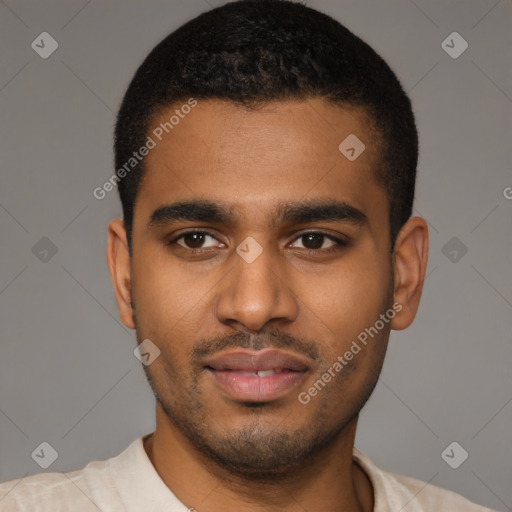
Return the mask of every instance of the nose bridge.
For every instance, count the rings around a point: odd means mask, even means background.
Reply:
[[[279,275],[283,267],[279,253],[260,238],[261,244],[251,237],[247,237],[237,248],[231,256],[234,266],[227,276],[217,301],[217,315],[219,320],[223,322],[237,322],[252,330],[259,330],[271,319],[280,319],[293,320],[297,314],[297,304],[294,296],[284,281],[284,276]]]

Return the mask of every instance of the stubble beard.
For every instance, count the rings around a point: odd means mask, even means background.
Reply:
[[[147,379],[159,404],[174,427],[194,449],[205,465],[215,473],[219,468],[224,472],[243,479],[257,480],[262,482],[275,482],[289,478],[322,455],[349,426],[356,422],[360,411],[373,391],[381,368],[375,368],[374,378],[366,383],[363,398],[348,411],[345,417],[333,425],[329,405],[333,398],[332,394],[325,389],[315,399],[316,409],[312,415],[306,405],[300,405],[309,419],[307,424],[292,430],[279,424],[285,422],[288,413],[284,410],[281,420],[276,420],[276,426],[269,426],[269,421],[265,419],[265,403],[256,408],[253,404],[240,404],[241,412],[250,417],[242,427],[220,434],[224,430],[221,425],[215,431],[215,419],[207,413],[201,399],[202,394],[195,379],[189,388],[166,385],[157,386],[149,367],[144,367]],[[174,375],[171,382],[183,381]],[[346,371],[345,380],[350,378],[351,371]],[[165,391],[175,389],[172,395]],[[163,377],[168,376],[167,368]],[[164,379],[157,382],[170,382]],[[341,376],[338,376],[342,388]]]
[[[373,392],[383,365],[389,331],[383,334],[383,338],[374,341],[382,345],[380,354],[375,358],[360,396],[356,403],[340,403],[339,394],[343,395],[353,372],[357,372],[355,358],[336,378],[336,385],[322,390],[312,403],[317,404],[314,413],[309,412],[305,404],[304,414],[309,416],[308,423],[294,430],[279,425],[286,422],[287,412],[283,411],[282,419],[277,421],[277,425],[269,427],[269,421],[265,419],[267,403],[256,407],[252,404],[239,404],[250,419],[237,430],[219,434],[212,428],[216,420],[206,412],[199,386],[199,375],[194,375],[188,388],[182,384],[186,381],[170,361],[157,373],[157,386],[150,367],[142,366],[157,401],[174,427],[195,450],[205,465],[214,472],[216,468],[242,479],[258,480],[262,482],[277,482],[288,478],[322,455],[344,431],[357,424],[359,413]],[[332,419],[332,406],[328,405],[333,401],[346,411],[334,425]],[[144,339],[138,326],[134,312],[137,338],[139,343]],[[285,338],[277,346],[290,346],[290,340]],[[322,362],[320,374],[329,366]],[[218,431],[226,430],[220,425]]]

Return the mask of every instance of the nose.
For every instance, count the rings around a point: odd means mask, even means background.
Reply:
[[[252,261],[241,257],[239,253],[235,252],[229,257],[233,260],[233,268],[220,283],[218,294],[215,301],[216,315],[220,322],[234,326],[243,327],[254,332],[259,331],[269,322],[278,322],[287,323],[295,320],[299,310],[297,298],[293,292],[290,280],[290,270],[286,268],[285,261],[280,259],[278,251],[263,247],[263,251]]]

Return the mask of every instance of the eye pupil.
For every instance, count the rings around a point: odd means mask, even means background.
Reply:
[[[308,248],[314,249],[318,249],[322,247],[324,235],[319,234],[309,233],[310,234],[303,235],[303,245],[308,247],[307,243],[312,242],[312,243],[311,245],[310,243]]]
[[[191,248],[201,248],[201,247],[204,242],[204,238],[205,234],[203,233],[189,233],[184,235],[184,239],[187,245]]]

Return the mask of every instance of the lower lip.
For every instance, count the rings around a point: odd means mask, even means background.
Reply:
[[[236,400],[248,402],[266,402],[274,400],[283,396],[299,385],[304,378],[307,372],[303,371],[293,371],[283,372],[261,377],[255,374],[251,375],[230,370],[217,370],[209,369],[217,384],[227,395]]]

